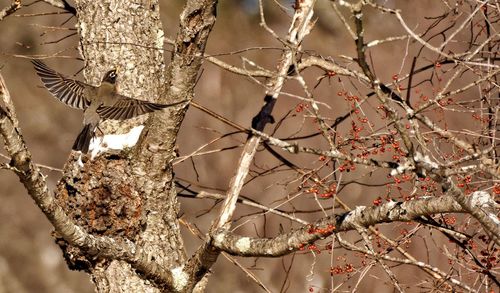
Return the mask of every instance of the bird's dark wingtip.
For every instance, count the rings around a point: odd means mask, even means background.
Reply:
[[[52,72],[53,70],[48,67],[44,62],[39,59],[31,59],[31,63],[33,64],[35,69],[38,72],[36,73],[45,72]]]
[[[45,62],[44,64],[40,59],[33,58],[32,60],[31,58],[31,63],[35,65],[36,66],[45,66]]]

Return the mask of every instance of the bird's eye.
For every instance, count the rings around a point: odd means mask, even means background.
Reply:
[[[112,78],[116,78],[116,73],[117,72],[113,71],[110,73],[110,77]]]

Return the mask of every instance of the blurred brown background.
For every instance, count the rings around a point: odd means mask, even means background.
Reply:
[[[16,55],[58,54],[63,57],[46,60],[51,67],[69,75],[79,72],[83,62],[68,57],[77,57],[78,38],[74,34],[75,19],[66,14],[29,17],[23,14],[61,11],[41,2],[24,8],[0,22],[0,67],[15,104],[25,139],[36,163],[62,168],[81,125],[82,117],[79,111],[70,109],[49,95],[37,78],[28,59]],[[68,270],[59,249],[51,236],[51,226],[29,197],[17,178],[10,171],[0,170],[0,292],[94,292],[88,274]],[[206,62],[197,89],[196,101],[242,126],[249,127],[252,118],[262,106],[265,88],[246,77],[236,76]],[[259,24],[257,1],[249,0],[223,1],[219,4],[218,19],[209,41],[207,54],[219,54],[252,47],[280,48],[281,44],[272,38]],[[225,190],[237,162],[241,149],[235,149],[199,156],[176,165],[176,176],[206,186],[208,190]],[[324,0],[318,3],[316,10],[318,22],[304,44],[304,48],[325,56],[355,55],[354,43],[329,6],[328,1]],[[178,141],[181,156],[189,154],[220,134],[235,130],[191,107],[184,122]],[[314,257],[310,254],[300,254],[295,257],[287,292],[306,292],[310,286],[328,287],[330,280],[330,256],[326,253]],[[243,191],[245,195],[268,205],[293,193],[298,184],[291,173],[278,173],[249,183]],[[209,281],[208,292],[261,292],[260,288],[232,263],[221,255]],[[237,259],[260,278],[272,292],[279,292],[285,278],[284,269],[292,260],[292,256],[281,259]],[[376,72],[383,82],[390,82],[392,75],[400,70],[405,51],[405,41],[382,46],[373,56]],[[431,13],[436,16],[442,8],[440,1],[385,1],[386,5],[402,8],[409,24],[426,26],[423,17]],[[211,200],[180,199],[184,218],[194,223],[204,232],[213,218],[213,214],[202,215],[215,203]],[[368,40],[403,33],[393,18],[367,11],[366,21]],[[242,65],[242,56],[270,70],[275,68],[280,51],[276,49],[257,49],[234,55],[225,55],[220,58],[232,64]],[[279,1],[284,9],[269,0],[266,4],[266,21],[282,37],[287,33],[292,1]],[[253,234],[256,229],[267,236],[275,235],[282,228],[286,230],[292,225],[260,216],[245,218],[239,222],[252,221],[235,231],[245,234]],[[349,106],[335,96],[340,89],[334,82],[325,82],[313,92],[318,99],[331,105],[328,115],[332,117],[345,113]],[[173,38],[177,31],[177,20],[184,1],[160,1],[166,35]],[[345,200],[353,206],[357,204],[369,205],[380,194],[373,189],[356,185],[347,188]],[[358,287],[361,292],[392,292],[392,288],[376,277]],[[284,96],[277,105],[273,116],[278,120],[296,106],[299,100]],[[209,146],[207,150],[241,145],[246,136],[240,133]],[[297,116],[291,126],[281,127],[275,134],[279,137],[287,137],[300,128],[303,119]],[[262,151],[255,163],[255,170],[275,165],[276,161]],[[200,245],[199,239],[184,228],[188,256]],[[399,274],[403,282],[416,283],[424,274],[419,271]],[[295,201],[295,208],[312,209],[316,207],[310,198]],[[54,187],[61,174],[56,171],[45,170],[50,187]],[[427,252],[416,245],[407,245],[414,255],[427,260]],[[322,71],[311,69],[306,77],[312,88]],[[359,266],[360,259],[348,260],[340,253],[334,257],[337,264],[354,263]],[[433,266],[443,262],[439,252],[430,246]],[[299,85],[291,83],[283,89],[288,92],[302,95]],[[383,181],[387,173],[378,173],[366,181]],[[238,217],[257,210],[239,206]],[[316,129],[306,123],[300,133],[307,134]],[[307,220],[314,220],[322,214],[300,215]],[[376,269],[369,272],[374,276],[386,276]],[[307,163],[311,158],[298,158],[296,163]],[[11,1],[1,0],[0,8],[7,6]],[[409,63],[407,59],[403,67],[408,71]],[[440,237],[433,236],[436,242],[441,241]],[[409,289],[418,293],[418,287]],[[451,117],[449,124],[457,122]],[[276,126],[266,128],[270,132]],[[166,52],[167,63],[170,55]]]

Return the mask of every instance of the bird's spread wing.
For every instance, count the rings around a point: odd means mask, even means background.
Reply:
[[[102,119],[124,120],[148,113],[165,108],[171,106],[176,105],[181,103],[169,104],[160,104],[126,97],[121,95],[117,95],[117,99],[116,103],[110,106],[100,106],[97,110],[97,112]]]
[[[79,109],[85,109],[89,106],[90,102],[85,96],[85,91],[94,87],[82,82],[72,79],[66,77],[53,70],[41,61],[33,58],[32,62],[37,73],[47,89],[62,102],[71,107]]]

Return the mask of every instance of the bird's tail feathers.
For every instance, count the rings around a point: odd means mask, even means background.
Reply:
[[[77,151],[81,151],[82,153],[86,153],[88,152],[91,139],[92,139],[94,130],[91,124],[86,124],[80,133],[77,137],[72,148],[73,150]]]

